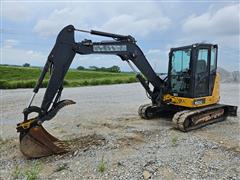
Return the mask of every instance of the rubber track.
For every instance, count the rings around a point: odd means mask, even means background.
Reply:
[[[223,108],[224,109],[228,108],[227,107],[227,105],[226,105],[216,104],[218,105],[213,105],[208,107],[196,109],[194,110],[186,110],[178,112],[175,114],[172,120],[173,124],[173,126],[177,129],[182,130],[180,131],[187,132],[193,130],[198,129],[204,126],[215,123],[221,121],[225,120],[228,115],[229,114],[225,113],[220,117],[210,120],[206,122],[195,125],[196,126],[184,127],[184,125],[185,121],[189,118],[194,116],[195,115],[203,114],[209,112],[211,112],[211,110],[215,110]]]
[[[138,113],[141,118],[145,119],[149,119],[150,118],[146,116],[146,110],[147,108],[152,106],[152,104],[144,104],[140,106],[138,110]]]

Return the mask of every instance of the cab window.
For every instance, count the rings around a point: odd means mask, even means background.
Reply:
[[[176,75],[182,72],[188,72],[190,64],[190,61],[191,49],[185,49],[183,50],[179,50],[173,51],[172,58],[172,64],[171,62],[172,66],[171,73],[172,75]]]
[[[216,59],[216,53],[217,49],[213,47],[211,49],[211,55],[210,68],[210,72],[212,72],[216,71],[217,66]]]
[[[175,50],[172,52],[171,63],[171,69],[169,78],[170,80],[171,90],[173,94],[174,92],[176,96],[177,93],[177,96],[187,97],[189,95],[190,79],[190,66],[191,52],[191,48],[184,48],[186,49]]]
[[[208,49],[199,49],[197,63],[197,74],[207,72],[208,53]]]

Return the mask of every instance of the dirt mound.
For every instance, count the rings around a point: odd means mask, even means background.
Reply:
[[[80,137],[66,141],[64,142],[66,143],[70,146],[72,150],[85,149],[87,149],[94,146],[101,146],[105,144],[106,142],[105,138],[103,136],[95,134],[91,134],[93,135],[89,135]]]
[[[143,143],[144,143],[144,135],[142,133],[138,132],[139,133],[135,133],[134,135],[121,138],[117,139],[117,144],[121,145],[119,146],[121,147],[125,147],[138,144]]]

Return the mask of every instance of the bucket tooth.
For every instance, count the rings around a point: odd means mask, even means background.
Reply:
[[[70,150],[68,146],[62,141],[61,141],[47,132],[41,125],[38,126],[30,128],[28,132],[21,137],[20,144],[20,149],[23,154],[24,155],[28,158],[36,158],[53,155],[54,154],[62,154],[67,152]]]

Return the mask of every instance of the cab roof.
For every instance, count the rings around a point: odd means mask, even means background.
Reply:
[[[203,43],[195,43],[191,45],[177,47],[171,48],[171,52],[173,50],[177,50],[190,48],[195,47],[202,47],[200,46],[205,47],[212,47],[210,46],[218,47],[218,45],[217,44]]]

